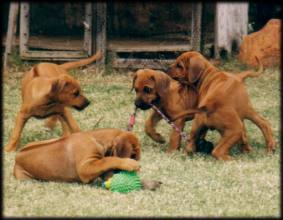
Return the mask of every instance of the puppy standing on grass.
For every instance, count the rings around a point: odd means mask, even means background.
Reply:
[[[29,118],[33,117],[42,119],[51,116],[47,122],[47,126],[52,127],[56,122],[58,118],[62,125],[64,136],[72,132],[78,132],[80,130],[70,111],[65,107],[72,107],[78,110],[82,110],[89,105],[89,101],[82,93],[78,81],[76,80],[67,73],[68,70],[82,66],[90,63],[101,58],[102,54],[98,51],[95,55],[89,58],[73,62],[69,62],[59,65],[51,63],[42,63],[38,64],[25,74],[22,80],[22,104],[16,119],[15,126],[9,141],[5,147],[5,151],[15,151],[17,147],[23,127]]]
[[[186,120],[192,120],[195,112],[199,112],[198,110],[192,109],[197,106],[197,94],[195,90],[191,88],[183,87],[180,83],[173,79],[163,72],[149,69],[142,69],[137,71],[133,79],[133,87],[136,93],[135,106],[143,110],[151,109],[151,104],[155,105],[168,117],[172,120],[177,116],[185,111],[189,109],[190,113],[183,117],[175,121],[176,126],[178,126],[180,130],[183,130]],[[146,121],[145,126],[145,130],[148,135],[157,142],[161,143],[165,142],[164,138],[158,133],[156,132],[155,128],[158,122],[162,119],[160,115],[154,110]],[[170,153],[180,147],[180,143],[181,139],[180,134],[173,129],[170,136],[170,145],[166,152]]]
[[[190,140],[185,150],[187,153],[195,151],[195,140],[199,133],[208,129],[217,129],[222,136],[219,142],[212,152],[213,157],[222,160],[230,160],[229,149],[237,143],[241,143],[243,151],[249,152],[252,148],[248,144],[246,132],[243,120],[248,119],[257,125],[261,130],[265,138],[268,152],[272,152],[275,148],[276,144],[272,136],[272,131],[269,122],[258,114],[253,108],[248,96],[245,86],[243,82],[246,77],[257,77],[262,71],[262,63],[260,69],[257,73],[250,71],[243,72],[238,74],[232,74],[225,72],[219,70],[215,67],[198,52],[187,52],[180,55],[167,71],[168,75],[184,84],[192,86],[196,88],[198,93],[198,108],[204,112],[195,115],[192,125],[190,136]]]

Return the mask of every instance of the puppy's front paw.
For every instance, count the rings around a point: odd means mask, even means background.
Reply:
[[[164,138],[164,136],[163,138],[160,134],[156,134],[155,141],[162,144],[166,142]]]
[[[269,142],[267,146],[267,152],[269,153],[273,153],[275,151],[276,147],[276,142],[273,140]]]
[[[163,136],[158,133],[153,133],[155,134],[149,133],[147,134],[155,141],[162,144],[166,142],[164,138],[162,137]]]
[[[138,162],[135,160],[128,158],[124,158],[126,159],[123,159],[122,167],[120,167],[124,170],[131,171],[138,171],[140,170],[140,166]]]

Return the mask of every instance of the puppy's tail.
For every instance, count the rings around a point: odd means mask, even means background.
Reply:
[[[181,118],[188,117],[186,116],[192,115],[198,113],[204,112],[204,110],[200,109],[190,109],[185,111],[184,111],[179,114],[173,118],[172,117],[172,121],[175,121]]]
[[[67,70],[68,70],[80,67],[91,63],[97,60],[100,60],[102,58],[102,54],[101,51],[98,51],[96,54],[88,58],[76,61],[64,63],[60,65],[59,66],[64,69]]]
[[[251,71],[245,71],[238,74],[237,75],[238,78],[242,81],[246,80],[245,79],[245,78],[250,77],[257,77],[262,74],[263,70],[263,65],[259,58],[256,55],[255,57],[257,62],[259,66],[259,70],[258,68],[257,72]]]

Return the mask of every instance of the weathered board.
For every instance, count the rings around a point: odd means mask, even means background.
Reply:
[[[153,69],[166,70],[169,66],[171,64],[176,60],[172,59],[168,59],[164,60],[156,59],[140,59],[126,58],[128,59],[122,58],[117,58],[112,61],[112,67],[115,68],[137,69],[144,68],[149,68]]]
[[[20,13],[20,56],[23,56],[28,50],[27,43],[28,45],[29,33],[29,3],[23,2],[21,2],[20,5],[21,5],[20,10],[21,10]]]
[[[192,2],[191,7],[192,5],[192,19],[191,36],[191,42],[192,48],[193,50],[200,51],[201,47],[201,27],[202,9],[202,3],[200,2]]]
[[[83,51],[67,51],[69,52],[63,51],[26,51],[21,57],[22,59],[27,60],[38,60],[40,57],[40,60],[68,60],[79,59],[88,57],[87,54],[87,52]]]
[[[86,3],[85,7],[85,11],[84,32],[84,48],[87,52],[90,57],[92,54],[92,18],[93,20],[92,11],[92,3]]]
[[[128,40],[124,39],[126,40],[109,40],[107,44],[107,50],[114,52],[175,52],[183,52],[191,50],[192,48],[188,40],[178,40],[180,41],[174,40],[160,40],[138,39],[132,39]]]
[[[95,49],[96,51],[100,50],[102,53],[102,58],[100,61],[96,62],[101,65],[104,65],[106,60],[106,41],[107,43],[106,35],[107,13],[107,6],[106,2],[97,2],[96,5],[96,45]]]
[[[226,50],[229,56],[232,51],[232,45],[235,44],[238,46],[242,43],[243,36],[247,34],[248,24],[248,2],[230,2],[232,3],[224,2],[217,2],[216,5],[215,28],[215,56],[218,57],[221,50]]]
[[[84,28],[85,32],[84,35],[84,39],[81,39],[83,46],[77,50],[68,49],[64,49],[64,46],[60,46],[56,47],[56,45],[52,43],[47,44],[42,46],[43,42],[44,41],[38,40],[39,44],[37,48],[35,44],[31,44],[30,39],[29,33],[30,29],[29,30],[30,20],[29,21],[30,13],[30,3],[26,2],[21,2],[20,21],[20,54],[21,58],[25,59],[36,60],[65,60],[78,59],[87,57],[87,55],[91,55],[92,51],[92,3],[86,3],[85,16],[84,21]],[[47,49],[47,51],[44,51],[42,49]],[[70,44],[69,47],[73,47]],[[49,52],[48,50],[53,50]],[[37,49],[41,50],[35,50]]]
[[[8,25],[8,29],[6,37],[5,51],[4,58],[4,63],[3,67],[5,71],[7,63],[7,62],[9,54],[11,53],[14,42],[16,38],[15,33],[16,35],[17,25],[17,20],[19,9],[19,3],[15,2],[11,2],[10,4],[9,15]]]

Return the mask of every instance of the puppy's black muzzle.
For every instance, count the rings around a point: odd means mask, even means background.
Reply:
[[[82,104],[84,105],[78,106],[74,106],[75,109],[79,111],[80,111],[86,108],[90,103],[90,102],[87,98],[86,101]]]
[[[143,110],[147,110],[151,108],[152,107],[148,104],[143,102],[144,101],[139,100],[135,100],[135,105],[138,109],[139,108]]]

